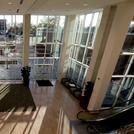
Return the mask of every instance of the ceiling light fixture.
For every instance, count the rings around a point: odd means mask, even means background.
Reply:
[[[65,3],[66,6],[69,6],[71,4],[69,3]]]
[[[24,3],[22,2],[25,0],[20,0],[20,5]]]
[[[8,2],[9,5],[13,4],[11,3],[13,2]]]
[[[83,6],[85,6],[85,7],[89,5],[86,3],[84,3]]]

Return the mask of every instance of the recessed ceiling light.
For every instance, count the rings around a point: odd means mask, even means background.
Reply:
[[[20,5],[24,3],[22,2],[25,0],[20,0]]]
[[[86,3],[84,3],[83,6],[88,6],[88,4]]]
[[[65,3],[66,6],[69,6],[71,4],[69,3]]]
[[[13,2],[8,2],[9,5],[13,4],[11,3]]]

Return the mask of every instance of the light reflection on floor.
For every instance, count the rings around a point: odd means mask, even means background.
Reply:
[[[32,109],[28,108],[25,113],[24,111],[23,113],[23,107],[22,109],[18,109],[18,111],[14,112],[13,113],[14,108],[11,112],[7,113],[6,112],[1,113],[0,120],[1,121],[0,124],[0,134],[18,134],[16,133],[21,134],[38,134],[40,129],[40,127],[41,125],[46,112],[47,107],[43,106],[39,107],[38,108],[37,106],[36,111],[33,112]],[[3,113],[3,117],[2,115]]]

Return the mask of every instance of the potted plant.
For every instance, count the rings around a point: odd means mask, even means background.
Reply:
[[[21,69],[21,73],[23,78],[23,84],[28,87],[29,85],[29,80],[30,72],[31,68],[29,66],[25,66]]]

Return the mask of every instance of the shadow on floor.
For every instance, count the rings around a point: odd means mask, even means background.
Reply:
[[[31,94],[30,89],[26,87],[21,84],[3,84],[1,85],[0,86],[0,112],[8,112],[12,110],[13,108],[14,110],[14,112],[19,109],[22,108],[23,108],[23,111],[26,111],[27,109],[27,108],[31,107],[33,111],[34,111],[36,107]]]

